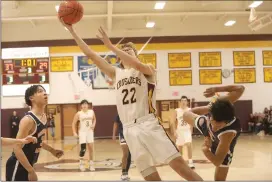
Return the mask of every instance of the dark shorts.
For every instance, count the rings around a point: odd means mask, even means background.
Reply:
[[[29,181],[28,178],[28,172],[20,163],[14,156],[11,156],[8,160],[6,164],[6,181]]]
[[[207,118],[204,116],[199,116],[201,117],[197,117],[195,121],[195,127],[206,137],[210,137],[209,132],[209,131],[207,123]],[[218,167],[229,167],[230,163],[231,164],[233,156],[233,154],[229,149],[229,151],[221,165]],[[216,152],[216,150],[218,146],[218,143],[212,142],[211,151],[214,155]]]

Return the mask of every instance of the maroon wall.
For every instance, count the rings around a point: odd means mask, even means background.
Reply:
[[[95,133],[95,137],[107,137],[112,136],[113,123],[117,114],[117,109],[115,105],[110,105],[112,106],[107,105],[109,106],[94,106],[94,110],[96,115],[97,121],[97,123]],[[241,121],[241,123],[243,131],[247,131],[248,130],[248,126],[249,116],[252,112],[252,100],[242,100],[238,101],[234,104],[235,108],[236,115]],[[28,110],[27,108],[24,108],[20,109],[2,109],[1,112],[1,129],[2,137],[10,137],[10,130],[9,123],[10,115],[11,117],[13,111],[17,111],[17,115],[21,117],[25,116],[24,115]],[[200,105],[198,106],[207,105],[207,102],[196,102]]]
[[[93,109],[96,115],[97,125],[96,123],[95,134],[94,132],[95,137],[107,137],[112,136],[113,126],[113,124],[117,114],[117,109],[115,105],[109,105],[107,106],[94,106],[94,108]]]
[[[13,111],[16,111],[17,113],[17,117],[18,115],[21,119],[23,117],[28,110],[28,108],[21,108],[19,109],[1,109],[1,137],[10,137],[11,135],[10,121],[10,117],[12,116]]]

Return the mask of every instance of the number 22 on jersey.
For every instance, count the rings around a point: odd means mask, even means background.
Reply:
[[[130,89],[123,89],[122,92],[124,94],[123,98],[122,102],[123,100],[123,105],[132,104],[132,103],[136,103],[136,99],[135,96],[136,92],[136,88],[134,87]]]

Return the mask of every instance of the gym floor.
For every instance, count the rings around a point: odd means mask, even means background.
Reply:
[[[115,142],[109,139],[99,139],[95,141],[95,164],[96,170],[94,173],[87,170],[84,172],[80,172],[78,168],[78,159],[79,148],[75,141],[71,140],[67,141],[48,141],[49,144],[55,148],[62,149],[65,151],[65,155],[60,159],[54,158],[51,154],[46,151],[42,151],[38,162],[35,166],[39,180],[47,180],[51,181],[68,180],[120,180],[121,170],[120,166],[121,162],[122,152],[120,147],[118,141]],[[239,140],[234,152],[234,156],[227,180],[271,180],[272,178],[271,172],[272,164],[272,137],[268,136],[262,137],[250,135],[242,135]],[[213,180],[214,172],[214,166],[208,161],[202,153],[201,149],[203,138],[199,138],[195,136],[193,139],[193,156],[196,167],[196,172],[205,180]],[[157,168],[161,176],[162,180],[182,180],[169,166],[161,166]],[[12,151],[11,147],[1,147],[2,151],[1,180],[5,180],[5,164]],[[136,168],[134,164],[132,164],[129,174],[132,181],[139,180],[143,180]]]

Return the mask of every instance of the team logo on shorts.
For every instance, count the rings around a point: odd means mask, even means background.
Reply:
[[[54,161],[55,162],[41,163],[35,164],[35,168],[37,172],[80,172],[79,167],[79,162],[78,160],[70,159],[62,159],[64,160]],[[115,159],[104,159],[106,160],[96,161],[94,166],[97,172],[98,171],[102,171],[117,170],[121,170],[121,160]],[[130,168],[134,168],[136,167],[135,164],[134,165],[132,161]],[[88,169],[88,161],[83,161],[86,162],[86,169]],[[85,171],[88,172],[88,170]]]

